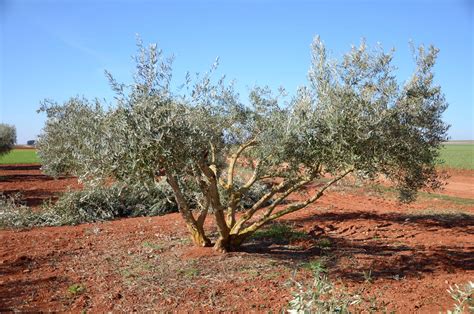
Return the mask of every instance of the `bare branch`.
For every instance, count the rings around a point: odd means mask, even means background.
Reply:
[[[283,181],[279,184],[271,189],[270,191],[265,194],[256,202],[254,204],[236,223],[232,228],[231,231],[232,234],[238,234],[241,229],[244,223],[251,219],[255,213],[265,205],[275,194],[276,194],[286,190],[292,182],[288,180],[287,181]]]
[[[195,225],[196,221],[193,216],[188,204],[184,197],[177,180],[169,171],[166,171],[166,175],[168,184],[170,185],[173,190],[178,205],[178,209],[187,223],[190,224]]]
[[[303,180],[297,183],[283,193],[276,199],[272,202],[272,204],[268,207],[266,213],[265,211],[264,217],[268,217],[273,211],[277,205],[278,205],[284,200],[292,193],[300,188],[305,185],[312,181],[312,178],[307,180]]]
[[[229,228],[227,225],[224,213],[224,208],[221,203],[217,185],[217,180],[216,175],[204,161],[205,160],[201,160],[198,164],[199,168],[207,178],[209,182],[208,187],[208,195],[210,199],[210,204],[214,210],[214,214],[216,219],[216,223],[220,234],[225,237],[229,234]]]
[[[240,193],[244,193],[246,191],[250,188],[251,188],[254,183],[259,179],[259,173],[261,168],[262,162],[262,160],[260,159],[258,160],[257,160],[252,177],[247,181],[245,185],[240,188],[239,191]]]
[[[254,171],[251,178],[247,181],[245,185],[244,185],[236,191],[232,189],[230,192],[229,202],[227,210],[227,224],[231,229],[235,224],[235,214],[237,207],[243,196],[257,180],[261,165],[262,161],[258,160],[255,166]]]
[[[200,212],[196,220],[198,225],[202,227],[203,227],[205,220],[207,216],[208,211],[210,203],[210,201],[208,197],[206,197],[206,203],[201,207],[203,207]]]
[[[244,150],[257,144],[257,140],[251,140],[241,145],[235,153],[231,156],[231,160],[229,165],[227,179],[227,190],[231,190],[233,188],[234,172],[236,162],[240,155]]]
[[[296,211],[301,209],[314,202],[318,199],[323,195],[325,190],[343,178],[355,169],[349,169],[340,175],[334,178],[323,186],[315,195],[303,202],[299,202],[288,206],[284,209],[272,215],[263,217],[250,226],[241,231],[239,234],[243,234],[250,233],[256,230],[266,223],[270,221],[278,218],[285,215]]]
[[[209,189],[207,185],[202,179],[201,175],[199,173],[195,173],[194,176],[197,183],[200,188],[201,192],[204,197],[204,204],[199,203],[201,209],[196,220],[198,225],[202,227],[204,224],[208,211],[210,204],[211,203],[209,193]]]

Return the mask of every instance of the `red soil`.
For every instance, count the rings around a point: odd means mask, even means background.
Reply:
[[[474,171],[459,171],[452,172],[447,184],[444,189],[443,194],[460,197],[469,198],[474,198]]]
[[[76,178],[68,177],[62,177],[55,179],[43,174],[40,169],[40,164],[16,164],[14,165],[0,165],[0,191],[7,195],[12,195],[20,193],[22,201],[27,205],[31,207],[38,207],[45,201],[49,199],[55,200],[59,194],[69,188],[76,189],[80,186],[78,183]]]
[[[70,311],[74,312],[133,311],[143,312],[148,310],[183,311],[196,310],[211,311],[280,311],[291,298],[291,278],[310,283],[313,275],[303,266],[309,262],[320,259],[324,260],[331,280],[349,292],[357,293],[365,297],[359,309],[367,312],[372,307],[378,312],[385,310],[400,313],[435,313],[452,308],[453,302],[446,290],[450,285],[474,281],[474,217],[463,213],[474,213],[474,206],[436,199],[425,199],[409,205],[400,205],[395,199],[360,189],[338,187],[323,197],[320,202],[279,220],[308,235],[304,238],[289,243],[270,239],[254,240],[244,246],[241,252],[218,254],[210,249],[193,247],[187,239],[186,229],[178,214],[170,214],[162,217],[121,219],[116,221],[75,226],[40,228],[21,231],[0,230],[0,311]],[[41,174],[38,168],[17,165],[0,167],[0,190],[9,193],[21,191],[27,204],[34,206],[71,186],[77,188],[77,182],[72,178],[52,179]],[[453,175],[444,193],[474,199],[474,171]],[[79,292],[68,288],[77,283],[84,290]]]
[[[36,150],[36,147],[35,146],[25,145],[17,145],[13,148],[16,149],[21,149]]]

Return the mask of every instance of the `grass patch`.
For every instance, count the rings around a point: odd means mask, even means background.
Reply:
[[[303,268],[306,269],[310,270],[313,274],[317,274],[326,273],[328,272],[326,264],[327,264],[327,262],[325,258],[318,258],[320,259],[315,259],[303,264]]]
[[[467,169],[474,170],[474,144],[449,144],[444,146],[441,150],[440,155],[440,159],[444,160],[445,163],[441,166],[448,168]]]
[[[84,286],[80,284],[74,284],[68,287],[68,292],[72,295],[79,295],[85,292],[86,290],[85,286]]]
[[[326,238],[323,238],[318,241],[318,247],[320,247],[322,249],[328,249],[332,247],[332,243],[330,239]]]
[[[182,275],[187,278],[193,278],[199,276],[201,272],[200,269],[192,267],[188,268],[179,270],[179,274]]]
[[[0,157],[0,164],[26,164],[39,163],[40,161],[37,155],[36,150],[32,149],[14,149],[7,154]]]
[[[469,198],[465,198],[447,195],[435,193],[431,193],[420,191],[418,193],[418,199],[425,200],[432,200],[436,199],[452,203],[458,205],[462,205],[467,206],[474,205],[474,199]],[[391,187],[384,186],[376,184],[374,184],[367,187],[368,190],[377,194],[383,194],[384,196],[397,197],[398,192],[395,188]]]
[[[164,249],[164,246],[160,244],[158,244],[151,242],[146,241],[142,244],[143,246],[144,247],[153,250],[160,251]]]
[[[307,237],[306,233],[300,231],[296,231],[286,224],[275,223],[270,225],[266,228],[258,230],[252,235],[252,239],[258,240],[263,239],[271,239],[277,242],[282,243],[286,243],[301,239],[305,239]]]
[[[437,199],[450,202],[459,205],[474,205],[474,199],[452,196],[440,194],[423,192],[419,192],[419,196],[422,198],[427,199]]]

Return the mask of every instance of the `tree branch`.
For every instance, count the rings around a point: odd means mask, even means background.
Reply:
[[[278,218],[285,215],[296,211],[301,209],[314,202],[321,197],[326,189],[343,178],[350,173],[355,169],[349,169],[342,174],[334,178],[326,184],[312,197],[303,202],[299,202],[288,206],[284,209],[272,215],[264,216],[259,220],[254,223],[240,232],[238,233],[244,235],[242,234],[252,233],[266,223],[270,221]]]
[[[241,145],[236,152],[232,155],[228,170],[227,179],[227,190],[232,190],[233,186],[234,174],[235,165],[241,153],[246,149],[257,144],[257,140],[251,140]]]
[[[300,188],[306,184],[312,181],[313,178],[307,180],[303,180],[297,183],[283,193],[276,199],[275,199],[269,207],[264,215],[264,217],[268,217],[273,211],[276,207],[278,205],[284,200],[292,193]]]
[[[166,175],[168,184],[170,185],[173,190],[178,205],[178,209],[187,223],[192,225],[195,226],[196,224],[196,220],[195,220],[189,207],[189,205],[185,199],[183,194],[180,188],[177,179],[169,172],[171,171],[166,170]]]
[[[202,206],[202,208],[196,220],[198,225],[202,227],[203,227],[205,220],[207,216],[208,211],[210,203],[210,201],[208,197],[206,195],[206,202],[204,206]]]
[[[210,199],[210,203],[214,211],[217,226],[222,237],[227,237],[229,232],[229,228],[226,222],[224,213],[224,209],[221,203],[217,185],[218,185],[216,174],[206,163],[203,159],[198,162],[198,166],[201,171],[207,178],[209,182],[208,186],[208,195]]]
[[[242,227],[244,223],[251,219],[255,213],[257,211],[263,207],[267,201],[271,199],[274,195],[285,190],[291,183],[291,181],[282,181],[282,182],[265,194],[241,217],[231,229],[231,234],[238,234]]]
[[[205,201],[204,205],[199,203],[200,207],[201,205],[201,210],[196,220],[198,225],[203,226],[207,215],[210,204],[209,188],[206,184],[202,179],[201,174],[196,171],[194,175],[194,176],[199,187],[205,199]]]
[[[245,185],[240,188],[238,192],[243,193],[252,187],[252,186],[259,178],[259,172],[262,164],[262,160],[260,159],[258,160],[257,160],[252,177],[247,181]]]
[[[254,171],[251,178],[247,181],[245,185],[244,185],[235,192],[232,188],[230,191],[229,201],[227,210],[226,219],[228,227],[231,228],[235,225],[236,220],[235,218],[235,214],[237,207],[243,196],[248,190],[256,181],[258,179],[258,175],[262,161],[258,160],[255,166]]]

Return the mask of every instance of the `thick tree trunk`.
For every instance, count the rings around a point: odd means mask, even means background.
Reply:
[[[188,225],[188,229],[189,229],[191,235],[191,239],[196,246],[203,247],[207,247],[211,246],[211,242],[206,236],[203,228],[198,226],[192,226]]]
[[[235,251],[238,250],[241,245],[247,237],[247,235],[243,236],[244,235],[229,235],[227,238],[219,237],[214,245],[214,249],[219,252],[223,253],[231,251]]]

